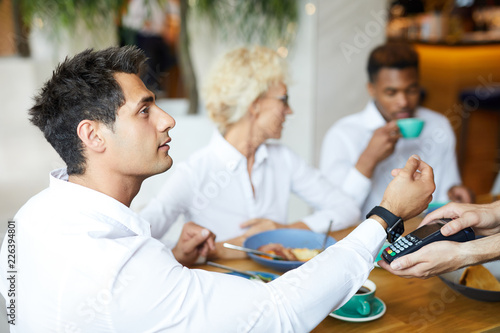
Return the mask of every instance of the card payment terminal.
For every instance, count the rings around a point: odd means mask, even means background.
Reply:
[[[391,245],[383,250],[382,257],[386,262],[390,263],[397,258],[416,251],[422,247],[432,242],[445,240],[452,241],[463,242],[473,240],[475,239],[474,231],[470,228],[466,228],[453,235],[446,237],[442,235],[440,231],[441,227],[452,219],[439,219],[432,222],[417,229],[411,233],[399,239]]]

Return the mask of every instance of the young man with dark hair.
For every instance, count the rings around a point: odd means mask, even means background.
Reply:
[[[363,216],[382,198],[385,189],[391,180],[390,170],[402,166],[411,154],[417,154],[434,167],[436,187],[433,200],[440,201],[449,200],[468,203],[472,201],[472,194],[466,187],[461,185],[455,154],[455,139],[453,131],[446,117],[433,111],[419,106],[421,95],[418,68],[419,59],[415,50],[406,44],[393,44],[389,43],[375,48],[370,54],[367,67],[369,79],[368,90],[372,98],[363,111],[342,118],[331,127],[324,139],[321,153],[320,168],[333,184],[339,186],[357,200]],[[422,118],[426,123],[421,134],[417,139],[402,139],[396,120],[411,117]]]
[[[430,201],[434,188],[432,168],[415,156],[411,157],[389,186],[379,207],[349,235],[300,267],[267,284],[257,282],[230,275],[187,268],[178,263],[172,252],[154,237],[151,230],[158,230],[128,208],[145,178],[171,168],[172,160],[168,154],[170,138],[168,132],[175,124],[173,118],[156,106],[154,94],[145,87],[138,74],[144,59],[142,52],[132,47],[84,52],[64,61],[45,85],[31,111],[32,121],[37,124],[68,165],[51,173],[49,187],[29,200],[16,215],[0,251],[0,291],[5,298],[12,332],[271,332],[310,331],[334,309],[346,302],[366,280],[386,236],[386,229],[420,213]],[[194,232],[182,234],[191,251],[182,252],[195,255],[213,248],[213,237],[194,228]],[[397,221],[387,217],[388,212],[399,217]],[[20,259],[9,263],[9,255]]]

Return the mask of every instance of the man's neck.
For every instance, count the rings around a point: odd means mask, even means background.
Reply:
[[[70,175],[68,181],[89,188],[107,195],[115,199],[128,207],[129,207],[133,199],[139,191],[143,180],[139,180],[134,177],[127,177],[114,175],[113,173],[98,173],[87,171],[82,175]]]

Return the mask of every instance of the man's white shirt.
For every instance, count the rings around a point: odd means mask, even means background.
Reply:
[[[367,278],[373,266],[373,261],[384,241],[385,231],[375,220],[366,220],[345,238],[302,266],[267,284],[225,274],[185,268],[176,261],[169,249],[151,236],[151,225],[123,204],[104,194],[70,182],[65,169],[52,171],[49,187],[29,200],[14,218],[18,262],[16,280],[16,320],[10,332],[251,332],[308,332],[332,311],[350,298]],[[0,290],[9,305],[7,273],[7,243],[4,239],[0,256]]]
[[[415,117],[423,119],[425,123],[423,130],[419,137],[414,139],[399,139],[392,154],[377,165],[371,179],[367,178],[354,167],[371,139],[375,130],[385,125],[386,122],[376,107],[373,101],[370,101],[363,111],[348,116],[341,119],[330,128],[325,137],[322,146],[320,164],[320,168],[324,175],[336,186],[340,187],[355,199],[361,209],[362,216],[366,215],[373,207],[379,204],[387,186],[392,179],[391,170],[395,168],[402,168],[411,154],[417,154],[433,168],[436,190],[433,195],[433,201],[449,201],[447,193],[450,188],[461,183],[457,165],[455,150],[455,136],[449,122],[445,116],[422,107],[417,108]]]

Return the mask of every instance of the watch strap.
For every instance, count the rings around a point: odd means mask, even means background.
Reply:
[[[373,215],[376,215],[383,219],[387,224],[388,226],[386,230],[387,236],[388,243],[392,243],[398,239],[404,232],[404,224],[402,218],[395,215],[385,208],[380,206],[376,206],[367,214],[366,219]]]

